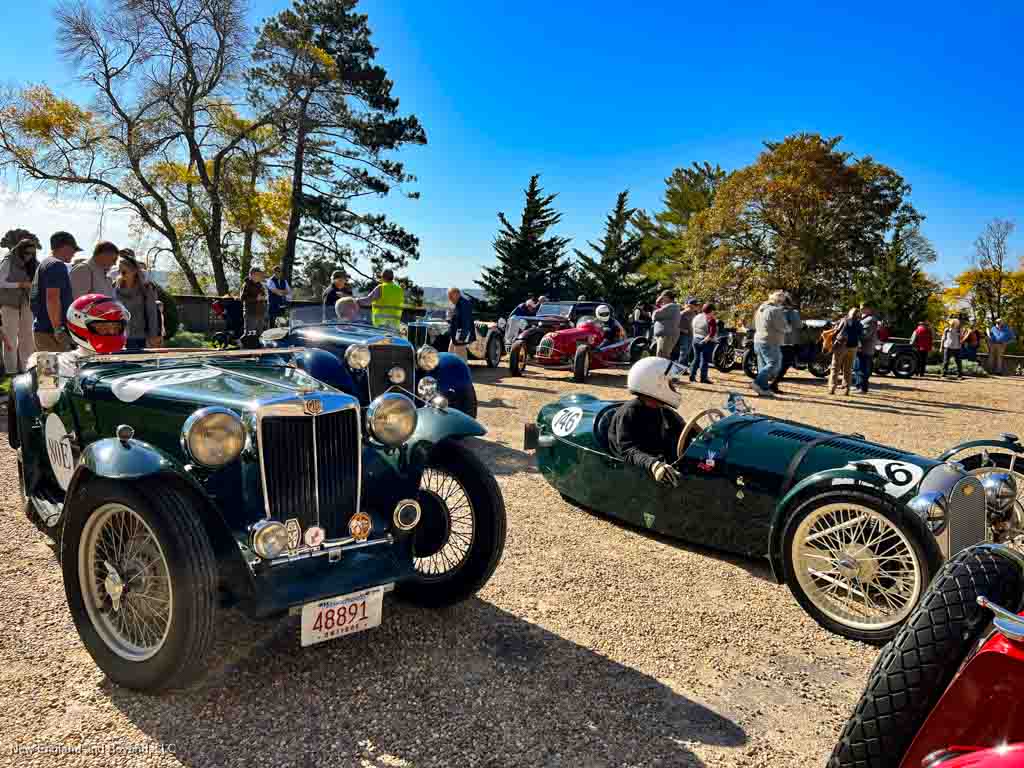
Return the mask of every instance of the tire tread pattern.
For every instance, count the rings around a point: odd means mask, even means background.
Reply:
[[[898,768],[918,731],[954,676],[968,651],[990,619],[991,615],[976,604],[976,597],[983,594],[999,604],[1019,605],[1023,588],[1019,566],[989,549],[965,549],[944,565],[923,597],[919,606],[893,640],[883,648],[870,674],[866,688],[852,715],[845,725],[828,763],[828,768]]]

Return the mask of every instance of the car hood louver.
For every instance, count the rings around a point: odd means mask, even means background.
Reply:
[[[863,457],[873,459],[887,459],[898,460],[904,458],[905,454],[861,443],[854,440],[837,435],[833,438],[826,440],[818,444],[819,447],[832,448]],[[770,436],[801,443],[808,443],[821,437],[822,435],[802,431],[782,429],[773,429],[768,434]]]

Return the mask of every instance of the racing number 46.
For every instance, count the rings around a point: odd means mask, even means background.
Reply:
[[[318,614],[312,627],[313,631],[328,631],[362,621],[367,619],[366,600],[359,602],[321,610]]]

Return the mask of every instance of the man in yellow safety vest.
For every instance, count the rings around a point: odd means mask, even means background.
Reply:
[[[381,282],[366,296],[358,299],[360,306],[372,306],[372,322],[374,326],[380,326],[392,328],[396,330],[400,329],[404,299],[404,292],[401,286],[394,281],[394,275],[392,270],[386,268],[381,275]]]

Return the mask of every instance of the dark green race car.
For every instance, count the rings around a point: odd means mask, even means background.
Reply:
[[[364,408],[357,398],[310,377],[295,361],[328,352],[281,349],[273,351],[140,353],[108,356],[38,353],[29,372],[15,378],[8,406],[8,436],[16,451],[26,515],[53,541],[60,556],[69,609],[85,647],[109,678],[120,685],[147,691],[184,685],[202,674],[219,608],[233,604],[254,618],[301,614],[301,643],[306,646],[380,625],[385,591],[427,606],[445,606],[468,597],[488,581],[502,554],[506,526],[503,500],[492,473],[460,441],[485,429],[439,397],[420,407],[396,386],[378,395]]]
[[[724,411],[707,409],[683,423],[678,445],[670,449],[682,478],[677,488],[656,484],[648,473],[613,456],[607,440],[611,418],[621,403],[581,394],[567,396],[542,408],[534,424],[526,425],[525,448],[536,449],[536,462],[544,478],[572,503],[649,530],[745,556],[768,557],[775,579],[786,582],[801,605],[825,628],[850,638],[879,643],[892,637],[917,605],[932,576],[947,558],[970,545],[992,539],[1005,540],[1021,512],[1013,474],[991,465],[983,473],[968,472],[961,463],[928,458],[870,442],[859,435],[842,435],[750,412],[742,398],[731,394]],[[963,445],[948,452],[991,446],[1022,448],[1012,435],[1002,439]]]

